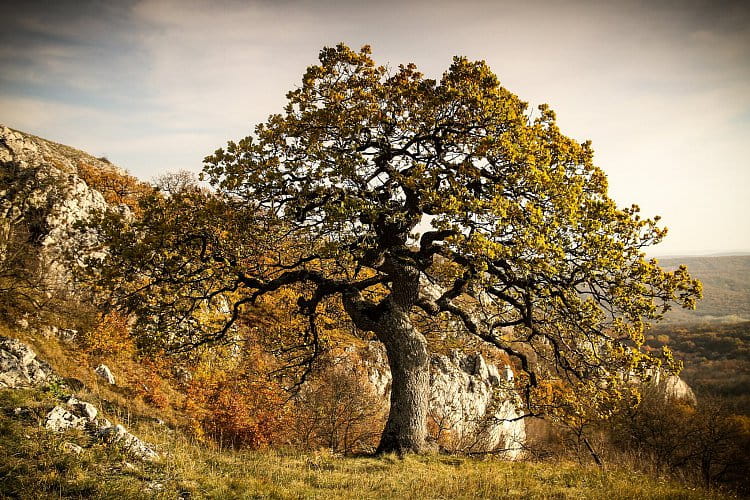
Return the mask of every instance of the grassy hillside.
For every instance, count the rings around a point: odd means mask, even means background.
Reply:
[[[55,395],[49,391],[0,389],[0,497],[17,498],[243,498],[424,498],[725,498],[719,494],[644,475],[621,465],[602,470],[569,462],[506,462],[491,458],[483,459],[440,455],[396,457],[342,457],[325,453],[300,453],[293,450],[223,451],[195,443],[176,430],[145,420],[132,423],[131,430],[158,446],[165,459],[156,463],[137,462],[117,451],[93,441],[78,431],[55,435],[42,429],[37,418],[56,403]],[[36,409],[31,417],[20,418],[13,416],[13,408],[24,406]],[[80,455],[65,450],[66,442],[73,442],[85,448]]]
[[[326,450],[307,452],[285,446],[258,450],[223,450],[207,441],[197,441],[185,426],[185,419],[172,409],[151,407],[141,397],[134,397],[124,388],[98,383],[90,368],[92,361],[80,357],[75,348],[54,338],[47,339],[25,333],[20,338],[33,345],[40,358],[48,361],[60,376],[77,378],[86,386],[74,391],[57,385],[25,390],[0,389],[0,498],[410,498],[680,498],[726,498],[721,494],[696,487],[691,481],[639,472],[649,467],[635,457],[626,464],[612,458],[602,470],[592,465],[584,455],[584,466],[570,458],[509,462],[490,456],[471,457],[454,455],[361,457],[336,455]],[[112,422],[124,424],[135,436],[155,445],[162,458],[155,462],[142,462],[78,429],[59,434],[44,430],[42,423],[49,410],[72,395],[95,404]],[[123,371],[130,361],[109,359],[115,373]],[[1,326],[0,335],[17,336],[15,330]],[[83,448],[80,454],[70,451],[70,442]]]
[[[674,268],[681,264],[686,265],[692,274],[703,282],[704,290],[704,299],[699,301],[696,311],[687,311],[679,309],[671,311],[667,317],[668,322],[683,323],[699,320],[720,320],[727,321],[750,320],[750,255],[742,256],[717,256],[659,259],[660,264],[667,268]]]

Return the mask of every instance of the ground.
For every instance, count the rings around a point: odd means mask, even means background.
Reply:
[[[78,432],[55,434],[44,430],[39,424],[46,408],[55,405],[59,396],[53,390],[0,390],[0,498],[190,498],[412,498],[416,495],[422,498],[687,498],[725,498],[718,494],[641,474],[619,465],[604,470],[569,462],[509,462],[490,457],[425,456],[343,457],[324,452],[303,453],[290,449],[251,451],[224,451],[198,443],[176,430],[152,420],[131,421],[131,430],[140,437],[156,444],[164,458],[155,463],[137,461]],[[68,441],[81,445],[84,450],[79,454],[65,450]],[[23,418],[13,414],[17,407],[33,408]]]

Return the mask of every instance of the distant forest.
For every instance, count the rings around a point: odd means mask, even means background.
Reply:
[[[684,361],[684,369],[681,376],[695,391],[700,398],[713,397],[718,398],[739,413],[750,415],[750,321],[735,323],[708,322],[676,325],[664,324],[653,329],[647,337],[646,345],[652,349],[659,349],[666,344],[674,351],[676,358]]]

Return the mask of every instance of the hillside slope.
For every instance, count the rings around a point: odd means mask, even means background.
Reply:
[[[696,311],[689,311],[678,309],[671,311],[667,316],[667,321],[677,323],[699,321],[733,321],[750,320],[750,255],[741,256],[712,256],[662,259],[658,260],[663,267],[674,268],[681,264],[686,265],[692,274],[703,282],[704,289],[703,293],[704,297],[698,304]]]
[[[159,410],[151,407],[151,417],[132,418],[127,401],[107,402],[106,416],[127,415],[130,429],[157,447],[160,456],[155,460],[140,460],[126,449],[106,444],[80,428],[57,432],[45,429],[45,415],[71,396],[90,400],[97,395],[84,387],[81,392],[57,384],[41,382],[37,387],[0,389],[0,498],[241,498],[412,498],[416,494],[425,498],[683,498],[724,498],[721,494],[649,476],[622,465],[612,466],[606,470],[565,461],[531,463],[445,455],[418,456],[346,457],[328,452],[306,453],[289,448],[254,451],[219,450],[211,445],[199,445],[176,427],[168,427],[158,418]]]

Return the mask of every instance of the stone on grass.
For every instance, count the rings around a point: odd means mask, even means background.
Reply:
[[[98,430],[98,435],[104,442],[110,445],[116,445],[120,447],[127,453],[140,459],[150,461],[160,459],[159,454],[149,445],[126,430],[124,426],[119,424]]]
[[[60,432],[71,429],[85,429],[87,419],[75,415],[63,407],[58,405],[53,408],[47,415],[44,426],[46,429],[57,432]]]
[[[49,380],[52,375],[51,369],[47,364],[36,359],[36,354],[29,346],[16,339],[0,337],[0,388],[20,388],[37,386]]]
[[[79,416],[85,418],[90,422],[94,422],[98,414],[97,408],[93,405],[87,402],[81,401],[76,398],[72,396],[67,400],[67,405],[71,407],[75,412]]]
[[[94,372],[102,378],[106,380],[110,385],[115,385],[116,381],[111,371],[108,366],[104,364],[101,364],[95,368]]]

